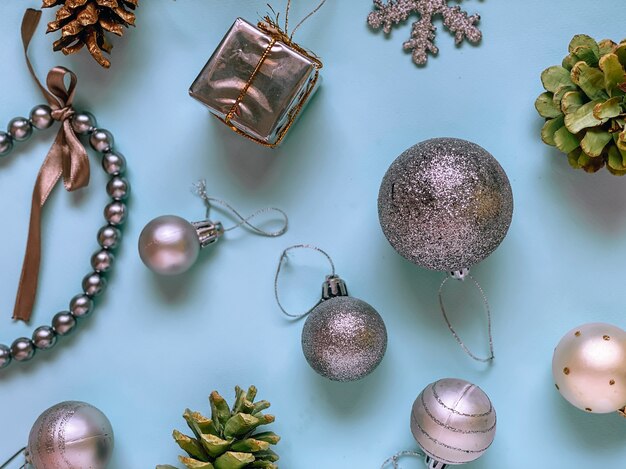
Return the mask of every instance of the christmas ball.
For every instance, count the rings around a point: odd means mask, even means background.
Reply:
[[[360,379],[371,373],[381,362],[385,353],[387,344],[387,333],[385,325],[380,315],[372,306],[360,300],[346,295],[325,300],[310,313],[305,323],[302,334],[302,346],[305,357],[312,368],[321,375],[335,381],[352,381]]]
[[[181,217],[170,215],[157,217],[148,223],[141,232],[139,240],[139,253],[142,260],[149,269],[158,274],[165,275],[176,275],[186,272],[197,260],[201,247],[197,232],[193,225]]]
[[[26,454],[27,462],[37,469],[68,469],[72,468],[89,469],[102,469],[106,468],[112,454],[114,443],[113,431],[110,423],[106,416],[98,409],[84,402],[68,401],[56,405],[45,411],[36,421],[30,432]]]
[[[504,238],[510,226],[513,210],[512,190],[506,174],[494,157],[481,147],[468,141],[450,138],[438,138],[422,142],[408,149],[393,162],[384,176],[379,192],[378,205],[379,220],[385,236],[396,251],[410,261],[425,268],[442,271],[453,271],[468,268],[484,259],[495,250]]]
[[[553,375],[557,388],[564,398],[579,409],[594,413],[609,413],[623,409],[626,405],[626,331],[612,325],[601,323],[590,323],[571,330],[561,339],[554,352],[552,367]]]
[[[453,465],[467,463],[480,457],[493,442],[496,430],[496,413],[488,396],[477,386],[461,379],[442,379],[426,387],[413,404],[410,426],[414,437],[427,456],[440,463]]]

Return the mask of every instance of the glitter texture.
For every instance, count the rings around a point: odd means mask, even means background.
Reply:
[[[513,197],[509,181],[504,171],[495,158],[480,146],[464,140],[448,138],[439,138],[425,141],[413,146],[398,157],[390,166],[382,181],[378,201],[379,220],[384,234],[397,252],[413,263],[432,270],[451,271],[468,268],[484,259],[495,250],[504,238],[510,225],[513,211]]]
[[[321,375],[335,381],[352,381],[360,379],[372,372],[380,363],[385,353],[387,344],[387,331],[384,323],[377,311],[368,304],[358,299],[344,296],[324,301],[311,312],[304,326],[302,334],[302,346],[305,357],[312,368]]]
[[[413,13],[419,13],[420,19],[412,24],[411,38],[403,44],[404,49],[412,51],[413,61],[420,66],[426,64],[428,59],[428,52],[436,55],[439,51],[434,43],[436,28],[433,24],[433,17],[440,14],[443,18],[443,24],[449,31],[455,35],[455,44],[460,45],[466,38],[469,42],[477,43],[482,39],[482,32],[474,25],[480,21],[480,16],[476,14],[470,16],[458,6],[447,6],[447,0],[389,0],[386,4],[381,0],[374,0],[375,11],[368,15],[368,24],[375,29],[382,27],[385,34],[389,34],[394,25],[405,21]]]

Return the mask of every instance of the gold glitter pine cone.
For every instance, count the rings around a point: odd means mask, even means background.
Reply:
[[[277,469],[278,455],[269,447],[278,443],[281,437],[272,432],[257,432],[258,427],[274,422],[274,416],[261,413],[271,405],[266,401],[253,402],[258,391],[253,385],[246,391],[237,386],[235,389],[236,399],[231,409],[226,400],[215,391],[209,397],[212,415],[210,419],[197,412],[185,410],[183,416],[194,435],[190,437],[175,430],[172,435],[176,442],[187,455],[178,457],[180,461],[187,469],[235,469],[254,468]],[[177,469],[172,465],[159,465],[156,469]]]
[[[57,51],[62,51],[65,55],[74,54],[86,46],[93,58],[104,68],[109,68],[111,64],[109,60],[103,56],[103,52],[110,54],[112,47],[111,43],[107,40],[106,33],[112,33],[118,36],[122,36],[124,32],[124,27],[134,26],[136,17],[133,11],[138,5],[139,0],[43,0],[43,8],[60,7],[56,13],[56,19],[48,24],[47,33],[61,30],[61,38],[54,42],[53,49]]]
[[[546,121],[541,132],[542,139],[546,144],[554,146],[567,155],[570,166],[594,173],[605,166],[613,175],[626,175],[626,130],[625,126],[626,108],[626,39],[619,44],[607,39],[597,42],[587,35],[576,35],[569,44],[569,54],[560,65],[550,67],[542,73],[541,78],[545,91],[536,99],[535,106],[538,112]]]

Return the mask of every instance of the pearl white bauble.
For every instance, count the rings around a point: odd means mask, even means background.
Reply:
[[[561,339],[554,352],[552,367],[553,375],[558,391],[573,405],[590,413],[608,413],[618,411],[626,406],[626,332],[618,327],[603,323],[590,323],[578,327],[570,331]]]

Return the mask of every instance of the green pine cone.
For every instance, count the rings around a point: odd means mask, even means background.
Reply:
[[[550,67],[542,73],[541,78],[545,91],[536,99],[535,106],[538,112],[546,121],[541,132],[542,139],[546,144],[554,146],[567,155],[570,165],[575,168],[581,168],[588,172],[595,172],[605,166],[614,175],[626,175],[626,132],[625,128],[626,106],[626,39],[619,44],[609,40],[597,42],[587,35],[576,35],[569,44],[569,55],[559,65]]]
[[[270,445],[276,445],[281,438],[272,432],[255,432],[258,427],[272,423],[275,417],[261,412],[271,406],[267,401],[254,402],[257,391],[253,385],[246,392],[238,386],[235,390],[236,396],[234,405],[230,408],[224,398],[215,391],[209,397],[212,416],[208,418],[195,411],[185,410],[183,417],[194,436],[188,436],[174,429],[173,437],[181,449],[186,452],[186,456],[179,457],[181,463],[188,469],[237,469],[254,468],[277,469],[278,455],[270,449]],[[157,469],[176,469],[171,465],[157,466]]]

